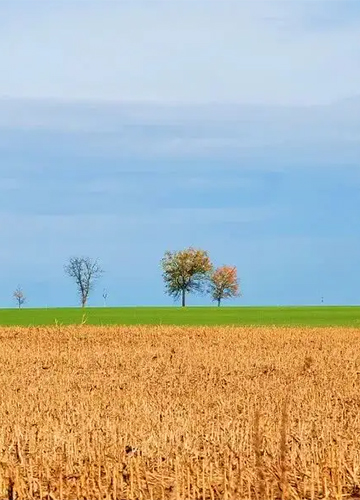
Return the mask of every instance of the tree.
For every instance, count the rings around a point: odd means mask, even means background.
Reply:
[[[19,285],[13,293],[13,296],[17,303],[19,309],[20,309],[22,305],[26,302],[26,298],[24,293],[21,287]]]
[[[104,272],[99,265],[97,260],[93,260],[88,257],[73,257],[69,259],[68,264],[64,266],[65,273],[75,281],[80,298],[82,307],[86,306],[89,295],[92,290],[97,279],[99,279]]]
[[[105,308],[107,304],[107,301],[108,293],[106,289],[104,289],[103,291],[102,298],[103,296],[104,306]]]
[[[171,296],[176,300],[181,297],[182,301],[182,307],[185,307],[185,301],[186,293],[202,293],[205,289],[205,285],[210,275],[212,268],[211,262],[207,252],[203,250],[191,247],[181,251],[173,252],[167,251],[164,256],[161,262],[163,273],[163,277],[167,294]]]
[[[217,268],[211,275],[209,285],[209,292],[211,295],[213,300],[217,302],[219,307],[221,305],[221,301],[224,299],[235,297],[240,295],[239,286],[237,275],[237,271],[236,267],[232,267],[224,265],[224,266]]]

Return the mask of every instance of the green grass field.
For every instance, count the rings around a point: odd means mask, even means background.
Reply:
[[[190,307],[183,309],[179,307],[138,307],[116,308],[88,308],[84,310],[77,308],[34,309],[26,308],[20,310],[14,309],[0,309],[0,324],[5,326],[18,325],[28,326],[33,325],[51,325],[57,323],[64,324],[78,324],[85,320],[87,324],[100,325],[134,325],[138,324],[167,325],[282,325],[317,326],[360,326],[360,307],[354,306],[344,307],[340,306],[334,307],[321,306],[320,307]]]

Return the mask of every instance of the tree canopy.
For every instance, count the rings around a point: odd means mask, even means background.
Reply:
[[[181,298],[183,308],[186,302],[186,293],[200,293],[206,290],[206,284],[212,270],[212,266],[209,255],[205,250],[190,247],[180,251],[171,252],[167,250],[161,262],[166,292],[176,300]]]
[[[239,285],[237,275],[237,269],[234,265],[234,267],[224,265],[214,270],[210,277],[209,286],[209,291],[214,301],[217,301],[219,307],[222,300],[225,299],[235,297],[240,295]]]

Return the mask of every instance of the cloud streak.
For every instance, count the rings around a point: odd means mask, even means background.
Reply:
[[[136,158],[149,161],[138,164],[142,170],[154,170],[154,160],[172,159],[175,163],[168,163],[165,169],[178,169],[177,159],[215,159],[227,161],[252,162],[263,162],[263,169],[269,155],[279,160],[279,168],[301,161],[305,166],[310,162],[356,164],[360,153],[360,97],[326,106],[298,107],[280,107],[233,105],[171,106],[142,104],[61,104],[56,102],[0,101],[0,151],[6,156],[27,153],[27,163],[33,163],[32,157],[41,151],[43,157],[56,154],[64,160],[66,170],[66,158],[76,158],[80,169],[82,162],[91,169],[91,163],[103,158],[105,170],[110,163],[110,169],[123,170],[129,169],[127,159],[132,158],[131,169],[137,170]],[[161,170],[163,164],[159,161],[156,168]],[[274,162],[270,168],[276,169]]]
[[[354,48],[360,44],[359,18],[358,11],[349,0],[327,2],[320,0],[296,0],[289,2],[278,2],[270,0],[244,1],[156,1],[149,3],[143,1],[125,2],[100,1],[88,3],[53,1],[50,5],[33,1],[19,3],[5,0],[1,2],[0,13],[3,20],[0,39],[3,48],[0,57],[2,72],[0,96],[93,100],[200,102],[206,101],[300,104],[326,102],[358,92],[360,85],[359,55]],[[341,79],[334,78],[334,68]],[[335,21],[339,14],[340,22]]]

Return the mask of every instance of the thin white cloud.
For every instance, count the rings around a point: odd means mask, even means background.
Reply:
[[[11,237],[18,238],[24,241],[30,239],[36,244],[36,236],[43,236],[50,228],[52,234],[57,234],[60,238],[64,231],[76,239],[79,235],[79,227],[83,235],[92,237],[96,234],[107,233],[112,233],[114,228],[130,226],[166,225],[183,224],[190,225],[233,222],[244,223],[267,220],[279,212],[273,207],[232,207],[226,208],[220,207],[208,208],[160,208],[134,213],[124,213],[117,215],[108,214],[100,215],[96,214],[47,215],[0,213],[0,221],[2,229]]]
[[[96,2],[33,2],[21,3],[3,1],[0,5],[0,13],[3,20],[0,33],[2,78],[0,84],[0,95],[19,97],[132,101],[136,100],[201,102],[208,101],[277,103],[323,103],[356,93],[360,87],[360,66],[356,49],[360,44],[359,17],[351,15],[346,23],[343,15],[340,22],[336,23],[337,9],[329,16],[328,2],[301,0],[276,2],[272,0],[172,2],[116,2],[100,0]]]
[[[3,153],[17,155],[21,146],[28,163],[33,156],[41,157],[37,165],[27,164],[25,169],[45,169],[46,157],[57,155],[77,163],[75,170],[90,169],[91,163],[102,160],[104,169],[127,170],[177,170],[176,163],[154,163],[155,160],[197,158],[237,159],[246,167],[249,161],[270,158],[269,169],[284,168],[283,159],[291,165],[298,158],[324,163],[337,161],[342,158],[353,163],[359,156],[360,112],[360,98],[353,98],[326,106],[298,107],[234,105],[204,105],[170,106],[154,104],[66,104],[9,100],[0,100],[0,149]],[[147,159],[146,163],[136,164],[135,158]]]

